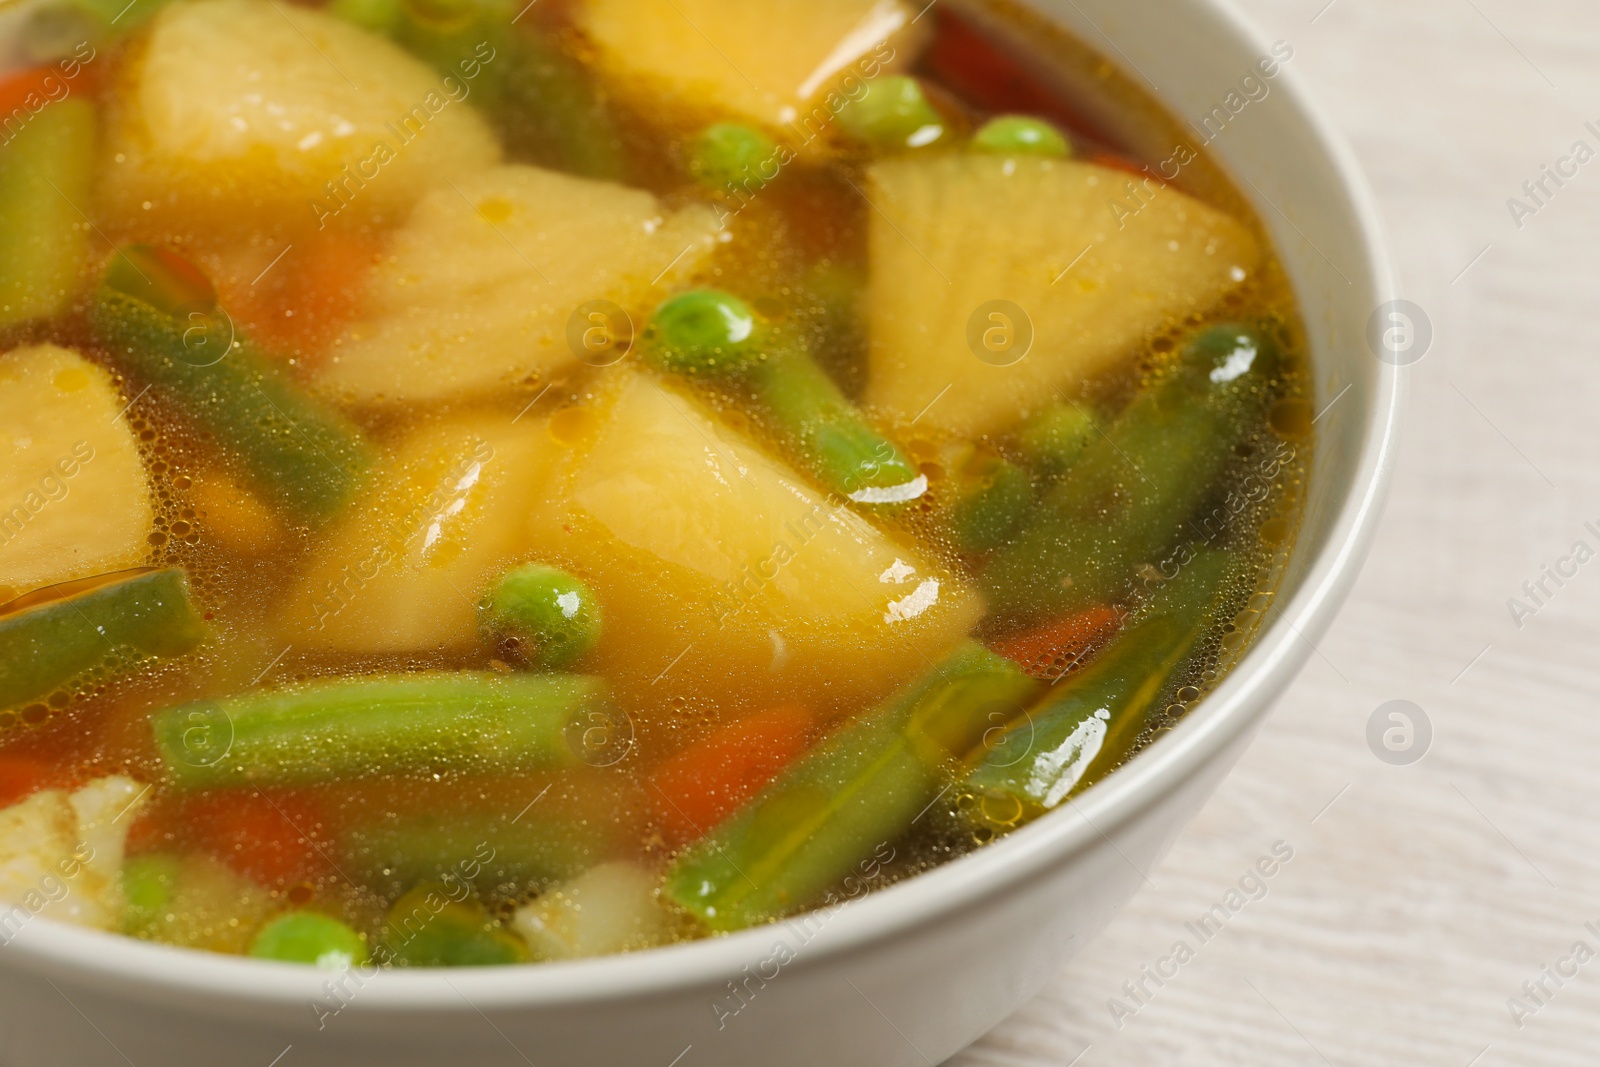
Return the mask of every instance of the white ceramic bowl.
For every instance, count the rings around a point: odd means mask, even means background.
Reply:
[[[391,973],[346,979],[338,992],[315,970],[167,948],[38,919],[0,949],[0,1062],[9,1067],[218,1067],[474,1064],[478,1067],[718,1066],[930,1067],[979,1037],[1038,990],[1128,899],[1242,752],[1273,700],[1303,664],[1352,582],[1376,522],[1393,450],[1403,372],[1375,358],[1365,339],[1370,315],[1394,295],[1376,209],[1350,153],[1305,91],[1292,59],[1212,147],[1267,222],[1296,286],[1311,338],[1320,404],[1339,398],[1320,422],[1305,526],[1279,606],[1240,665],[1175,731],[1080,800],[988,848],[827,915],[631,956],[521,968]],[[1035,7],[1138,76],[1154,79],[1160,100],[1179,117],[1200,121],[1273,49],[1222,0],[1031,0]]]

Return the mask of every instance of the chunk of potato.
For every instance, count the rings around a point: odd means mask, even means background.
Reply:
[[[614,398],[601,405],[567,472],[533,522],[553,561],[564,561],[594,587],[607,621],[593,661],[638,706],[658,707],[672,694],[699,701],[725,694],[729,710],[746,700],[769,704],[791,700],[823,712],[850,707],[923,670],[966,634],[982,612],[977,596],[906,543],[878,529],[838,500],[825,497],[749,438],[724,424],[692,398],[641,372],[624,375]],[[555,423],[569,439],[582,408],[554,415]]]
[[[0,357],[0,601],[38,587],[138,566],[146,555],[154,517],[150,489],[133,431],[119,414],[126,405],[107,372],[66,348],[43,345],[15,350]]]
[[[0,939],[10,940],[33,915],[101,928],[112,928],[120,918],[121,898],[118,882],[127,831],[147,788],[126,777],[112,776],[90,782],[75,792],[51,789],[38,792],[0,812]]]
[[[870,174],[870,195],[876,208],[871,224],[871,367],[864,403],[889,420],[966,436],[1005,431],[1058,398],[1058,391],[1097,375],[1138,354],[1141,341],[1192,313],[1208,311],[1259,268],[1262,251],[1243,224],[1175,190],[1162,187],[1140,204],[1128,195],[1126,173],[1080,162],[973,154],[880,163]],[[1023,312],[987,307],[992,301],[1008,301]],[[1026,340],[1031,322],[1032,346],[1014,363]]]
[[[460,175],[478,172],[499,160],[499,147],[487,124],[461,94],[462,80],[451,94],[437,73],[390,42],[326,13],[274,0],[201,0],[167,7],[154,21],[144,49],[129,65],[112,110],[102,196],[109,216],[125,221],[170,219],[236,230],[243,224],[259,229],[263,219],[315,227],[402,212],[428,190]]]
[[[694,272],[714,248],[715,221],[711,209],[699,205],[669,212],[650,193],[521,165],[500,167],[431,194],[419,204],[372,279],[366,316],[349,329],[319,380],[324,390],[347,402],[416,401],[491,392],[577,362],[582,347],[569,342],[569,324],[582,305],[603,299],[619,305],[639,323],[651,295]]]
[[[279,613],[279,629],[294,644],[364,654],[461,648],[477,639],[476,603],[489,583],[503,570],[528,558],[530,548],[527,516],[530,504],[542,491],[558,452],[542,419],[513,420],[497,415],[482,419],[458,417],[418,431],[400,443],[369,491],[351,507]]]
[[[659,112],[662,98],[673,103],[693,122],[729,116],[769,128],[797,149],[827,134],[848,95],[882,72],[909,66],[918,51],[921,27],[912,27],[917,11],[900,0],[696,0],[588,0],[579,9],[576,21],[598,48],[600,65],[620,92],[641,98]]]

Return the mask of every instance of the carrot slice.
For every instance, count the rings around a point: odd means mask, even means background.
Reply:
[[[0,755],[0,807],[8,806],[44,789],[65,785],[64,775],[49,763],[42,760],[16,755]]]
[[[1029,114],[1049,119],[1068,129],[1104,142],[1106,133],[1064,100],[1051,86],[955,12],[941,8],[936,11],[936,32],[920,64],[924,69],[963,98],[985,111]]]
[[[329,344],[358,313],[371,270],[381,246],[371,236],[331,230],[292,244],[265,271],[249,272],[221,283],[223,301],[237,322],[252,338],[273,352],[300,356],[302,369],[312,369]]]
[[[331,872],[331,864],[318,849],[316,838],[324,824],[319,808],[301,797],[285,793],[219,791],[185,801],[175,813],[182,832],[195,844],[242,875],[269,888],[285,888],[304,882],[313,882]]]
[[[723,728],[660,764],[651,776],[660,826],[668,845],[677,846],[701,836],[752,798],[806,749],[812,718],[804,708],[782,706],[741,720]]]
[[[1100,166],[1123,171],[1142,179],[1148,178],[1156,185],[1163,187],[1166,183],[1135,162],[1125,157],[1109,151],[1097,150],[1090,154],[1089,161]]]
[[[1125,617],[1117,608],[1107,605],[1094,605],[1081,611],[1050,621],[1037,628],[1002,638],[990,645],[994,652],[1017,663],[1033,676],[1052,681],[1077,666],[1120,629]]]
[[[54,99],[61,98],[67,80],[55,66],[47,65],[25,69],[0,80],[0,118],[11,116],[13,112],[36,113]]]

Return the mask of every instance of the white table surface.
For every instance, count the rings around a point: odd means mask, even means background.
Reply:
[[[1600,465],[1600,158],[1589,164],[1518,229],[1506,201],[1581,139],[1600,152],[1600,66],[1600,5],[1591,0],[1240,0],[1272,38],[1285,39],[1363,161],[1381,201],[1409,296],[1427,309],[1437,333],[1433,349],[1412,371],[1413,394],[1402,460],[1374,553],[1348,606],[1245,758],[1132,904],[1029,1005],[952,1063],[955,1067],[1293,1065],[1591,1065],[1600,1059],[1600,933],[1600,851],[1600,557],[1588,563],[1519,628],[1506,602],[1581,540],[1600,551]],[[1193,960],[1117,1027],[1107,1000],[1135,1007],[1121,987],[1193,934],[1187,929],[1281,840],[1295,855]],[[1423,707],[1436,732],[1426,757],[1410,767],[1387,766],[1367,746],[1364,727],[1377,705],[1401,697]],[[1521,987],[1548,966],[1574,970],[1577,941],[1595,953],[1534,1012]],[[1517,1024],[1507,1000],[1516,995],[1528,1010]]]

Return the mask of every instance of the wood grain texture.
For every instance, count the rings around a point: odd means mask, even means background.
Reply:
[[[1600,854],[1600,558],[1585,565],[1518,628],[1506,602],[1581,539],[1600,550],[1585,521],[1600,523],[1600,330],[1600,158],[1585,167],[1518,228],[1506,202],[1581,139],[1600,149],[1584,122],[1600,123],[1600,9],[1587,0],[1240,0],[1271,36],[1293,42],[1297,65],[1347,132],[1377,189],[1409,295],[1429,312],[1437,337],[1416,368],[1405,448],[1377,546],[1354,596],[1247,756],[1127,911],[1032,1003],[950,1064],[959,1067],[1437,1064],[1445,1067],[1592,1064],[1600,1057],[1600,957],[1589,961],[1518,1025],[1507,1002],[1538,978],[1582,941],[1600,953]],[[1365,722],[1379,704],[1400,697],[1419,703],[1436,730],[1429,754],[1413,767],[1386,766],[1366,747]],[[1280,840],[1295,856],[1203,947],[1188,929]],[[1121,989],[1184,938],[1197,955],[1118,1027],[1107,999],[1136,1005]]]

